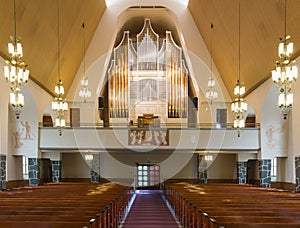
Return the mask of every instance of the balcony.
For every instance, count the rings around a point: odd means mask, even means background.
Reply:
[[[81,151],[85,150],[102,151],[128,150],[137,151],[168,151],[173,150],[186,152],[201,151],[207,150],[212,151],[256,151],[260,150],[260,130],[259,125],[249,128],[243,129],[240,133],[240,137],[238,137],[238,131],[233,128],[231,124],[222,127],[215,124],[202,124],[196,124],[192,126],[182,126],[174,124],[162,126],[158,128],[151,127],[141,128],[133,125],[129,126],[123,124],[106,127],[101,125],[89,124],[80,124],[80,127],[66,127],[63,132],[62,136],[59,136],[57,129],[53,127],[39,127],[40,135],[40,139],[39,146],[41,151],[60,150],[73,150]]]

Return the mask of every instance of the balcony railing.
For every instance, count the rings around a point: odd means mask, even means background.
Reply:
[[[260,150],[260,128],[259,124],[253,125],[240,131],[234,129],[232,124],[220,125],[213,123],[204,123],[188,125],[174,124],[162,124],[159,128],[150,126],[144,127],[139,127],[136,125],[116,124],[105,127],[101,124],[86,124],[81,123],[79,127],[73,127],[67,126],[60,137],[55,127],[44,127],[40,126],[40,149],[44,151],[61,149],[82,150],[95,150],[99,151],[116,150],[143,150],[144,148],[158,150],[175,150],[188,151],[211,150],[224,150],[235,151],[239,150],[248,151],[256,151]],[[167,144],[159,144],[158,137],[161,141],[164,133],[166,131]],[[153,139],[152,143],[146,140],[150,134]],[[136,142],[143,137],[144,143]]]
[[[130,124],[130,123],[126,124],[122,123],[105,124],[101,123],[82,123],[81,122],[79,126],[72,126],[71,122],[66,122],[66,128],[119,128],[132,128],[149,129],[149,128],[153,129],[157,129],[161,128],[163,129],[174,128],[187,129],[192,128],[192,129],[196,128],[203,129],[234,129],[233,124],[234,123],[221,123],[223,124],[217,123],[187,123],[189,124],[183,123],[161,123],[159,127],[151,125],[151,124],[147,126],[143,127],[139,127],[137,123]],[[260,129],[260,123],[246,123],[244,130],[259,129]],[[39,127],[42,128],[44,127],[49,128],[49,126],[44,126],[43,122],[39,122]]]

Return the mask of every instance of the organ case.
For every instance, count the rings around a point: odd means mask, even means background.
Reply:
[[[108,84],[109,114],[111,122],[123,120],[127,121],[130,120],[136,122],[139,116],[146,114],[153,114],[159,117],[162,123],[172,122],[171,120],[177,119],[181,122],[185,122],[187,118],[188,81],[189,73],[184,61],[182,48],[174,42],[171,32],[167,30],[164,38],[160,39],[158,34],[154,32],[149,19],[145,19],[144,25],[142,30],[136,37],[135,43],[131,38],[129,31],[125,31],[122,39],[119,45],[114,48],[111,64],[108,70]]]

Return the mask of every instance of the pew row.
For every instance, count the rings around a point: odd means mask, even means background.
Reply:
[[[300,196],[296,193],[274,189],[261,188],[248,185],[228,184],[192,184],[184,182],[182,183],[176,183],[165,185],[165,192],[166,198],[173,210],[180,223],[185,227],[198,228],[240,228],[261,227],[265,228],[282,227],[300,227]]]
[[[0,221],[1,227],[14,228],[20,227],[25,228],[30,228],[34,227],[45,228],[52,227],[59,228],[68,227],[72,228],[117,227],[121,221],[127,209],[128,202],[130,201],[132,194],[132,190],[129,186],[124,186],[113,183],[104,183],[100,184],[88,183],[71,183],[68,182],[64,183],[53,183],[41,186],[25,187],[10,189],[0,192]]]

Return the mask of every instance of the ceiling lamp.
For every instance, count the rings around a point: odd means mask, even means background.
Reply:
[[[52,103],[52,110],[55,112],[56,116],[55,125],[58,129],[60,137],[62,134],[63,128],[65,127],[65,123],[64,114],[68,109],[68,105],[67,102],[63,101],[62,95],[63,97],[64,93],[64,89],[63,84],[60,78],[60,53],[59,26],[59,0],[57,0],[57,17],[58,27],[57,25],[58,31],[58,81],[55,86],[55,93],[56,95],[53,102]]]
[[[88,79],[85,73],[85,25],[83,21],[82,26],[84,32],[83,37],[84,44],[83,47],[84,51],[83,68],[83,79],[81,81],[81,88],[79,92],[79,96],[84,99],[83,100],[84,102],[88,101],[86,100],[91,97],[91,92],[88,86]]]
[[[212,30],[214,26],[211,22],[211,27],[210,25],[211,31],[211,40],[210,45],[211,45],[210,49],[211,59],[210,61],[211,75],[209,78],[208,83],[208,89],[207,89],[205,94],[206,98],[210,104],[216,99],[218,95],[216,90],[215,89],[215,81],[213,77],[212,64]]]
[[[292,109],[293,99],[292,87],[295,83],[297,79],[298,75],[298,69],[296,65],[294,60],[291,60],[291,56],[293,52],[293,43],[289,41],[291,37],[288,35],[286,35],[286,10],[287,12],[286,0],[285,1],[285,5],[284,28],[284,39],[280,38],[280,41],[278,49],[279,60],[276,63],[276,68],[272,72],[272,79],[275,84],[279,89],[280,94],[278,100],[278,105],[283,115],[284,119],[287,119],[288,113]]]
[[[240,0],[239,3],[239,38],[238,42],[239,48],[239,55],[238,74],[238,79],[235,87],[234,90],[235,99],[233,101],[231,106],[231,110],[234,116],[234,126],[238,131],[238,137],[240,137],[240,132],[242,128],[245,128],[245,121],[247,110],[247,104],[244,99],[243,96],[245,93],[245,88],[241,82],[240,81]]]
[[[18,120],[21,113],[21,109],[23,108],[24,104],[24,95],[22,93],[18,92],[11,92],[10,95],[10,103],[12,107],[16,114],[16,117]]]
[[[4,66],[4,76],[10,88],[10,103],[16,113],[16,118],[18,119],[20,115],[22,107],[24,106],[24,95],[19,91],[25,86],[28,81],[29,77],[29,71],[27,68],[26,70],[27,64],[22,60],[23,54],[21,39],[17,38],[16,21],[16,4],[14,0],[14,36],[10,36],[11,42],[8,43],[8,51],[11,59],[6,61],[6,66]]]

